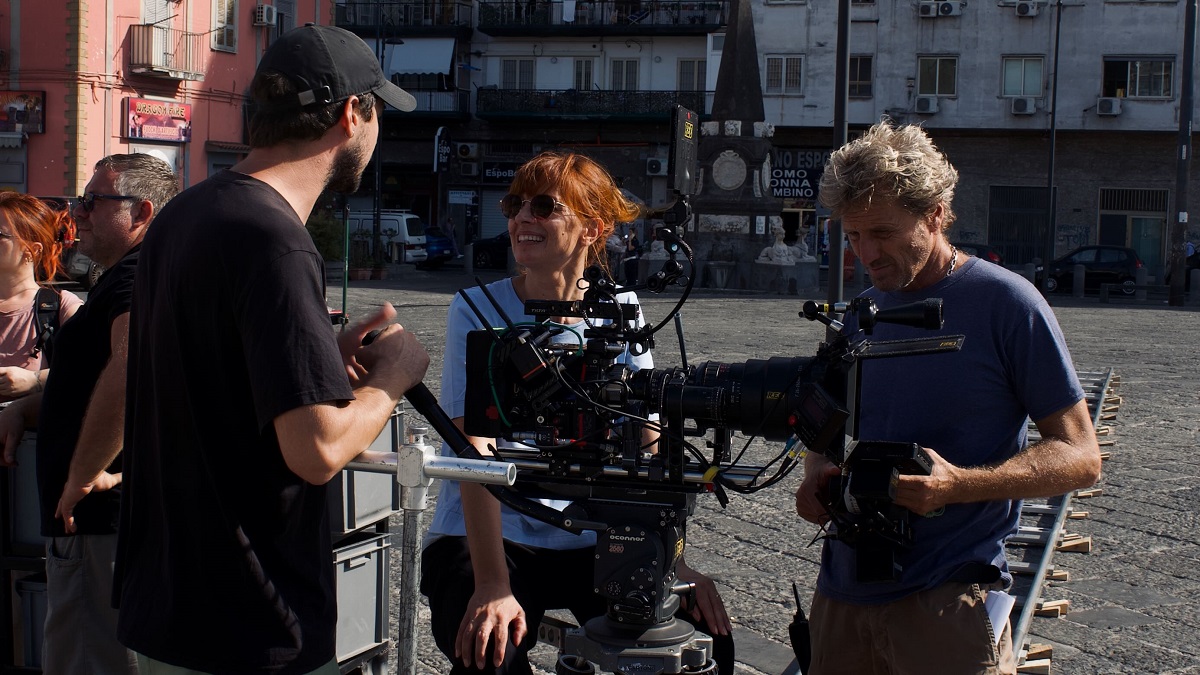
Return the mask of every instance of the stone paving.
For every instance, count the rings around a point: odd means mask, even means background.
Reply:
[[[1049,583],[1045,598],[1070,600],[1070,611],[1060,618],[1035,618],[1030,633],[1034,642],[1052,645],[1054,673],[1200,673],[1200,620],[1190,597],[1200,585],[1200,393],[1200,371],[1195,348],[1200,331],[1200,312],[1152,303],[1100,304],[1096,299],[1054,299],[1055,309],[1079,369],[1087,371],[1115,368],[1122,381],[1117,392],[1123,399],[1112,433],[1112,457],[1105,462],[1101,496],[1075,501],[1075,508],[1091,513],[1087,519],[1069,521],[1068,530],[1092,538],[1091,553],[1056,553],[1055,567],[1069,572],[1070,581]],[[716,578],[735,624],[739,673],[784,674],[792,657],[786,631],[795,607],[791,585],[797,583],[806,610],[818,568],[819,546],[809,546],[816,528],[796,517],[792,494],[801,476],[798,471],[778,486],[749,496],[734,495],[723,511],[714,498],[703,498],[689,529],[688,562]],[[797,318],[801,297],[698,291],[681,310],[689,362],[708,360],[735,362],[775,355],[812,355],[822,335],[820,326]],[[454,290],[472,281],[458,268],[429,272],[409,271],[384,282],[357,282],[348,291],[348,312],[359,318],[372,306],[388,300],[397,306],[401,323],[418,335],[433,357],[426,383],[436,392],[439,382],[446,310]],[[434,646],[426,628],[428,613],[422,603],[418,620],[419,673],[447,673],[450,665]],[[660,334],[654,358],[660,367],[680,364],[678,345],[673,335]],[[643,297],[644,312],[653,320],[667,315],[678,295]],[[779,451],[776,444],[752,443],[749,462],[759,462]],[[553,652],[543,646],[535,651],[537,667],[553,672]],[[330,287],[330,305],[341,306],[341,288]],[[393,640],[395,636],[396,587],[393,583]],[[480,274],[486,282],[500,277],[499,273]],[[393,577],[399,560],[393,553]]]

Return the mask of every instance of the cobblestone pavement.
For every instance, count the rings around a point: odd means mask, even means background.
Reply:
[[[1194,346],[1200,333],[1200,312],[1154,304],[1101,304],[1094,300],[1055,300],[1055,310],[1080,370],[1117,369],[1123,401],[1111,433],[1116,443],[1104,468],[1101,495],[1075,503],[1091,516],[1070,522],[1068,529],[1093,539],[1090,554],[1058,552],[1055,567],[1069,571],[1070,581],[1049,583],[1045,598],[1070,600],[1070,611],[1061,618],[1036,618],[1030,631],[1034,642],[1052,644],[1054,673],[1200,673],[1200,622],[1190,597],[1200,585],[1200,457],[1196,456],[1200,440],[1200,373]],[[795,608],[791,585],[798,584],[806,610],[818,568],[819,546],[809,546],[815,527],[798,519],[793,510],[793,492],[801,476],[798,471],[777,487],[746,497],[733,494],[726,510],[704,496],[689,529],[688,560],[717,580],[735,624],[740,673],[783,674],[792,658],[786,629]],[[775,355],[811,356],[822,336],[820,327],[798,318],[799,297],[700,291],[681,310],[689,363],[710,360],[736,362]],[[361,317],[372,306],[388,300],[398,307],[401,323],[417,334],[433,356],[426,384],[436,391],[440,375],[446,309],[455,289],[472,282],[461,269],[429,272],[409,271],[390,281],[356,283],[347,293],[350,317]],[[447,673],[450,665],[431,643],[423,598],[418,621],[419,673]],[[659,366],[681,363],[676,339],[661,334],[654,358]],[[644,313],[653,320],[665,316],[678,296],[643,297]],[[759,442],[751,446],[752,462],[774,455],[779,448]],[[541,646],[535,653],[539,667],[552,671],[553,653]],[[330,305],[340,307],[340,288],[330,288]],[[397,586],[393,584],[393,640]],[[398,569],[398,555],[393,553],[393,577]],[[499,273],[488,273],[483,280],[499,279]]]

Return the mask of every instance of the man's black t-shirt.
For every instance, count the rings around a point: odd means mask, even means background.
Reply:
[[[162,662],[211,673],[307,673],[334,659],[336,608],[325,487],[308,484],[288,469],[280,451],[272,420],[283,413],[305,405],[353,398],[325,305],[323,262],[292,207],[266,183],[225,170],[180,194],[163,209],[143,243],[131,316],[125,472],[114,592],[120,603],[118,638],[129,648]]]
[[[36,469],[41,510],[41,532],[43,536],[66,536],[62,520],[55,518],[55,511],[66,481],[70,462],[77,444],[85,413],[97,381],[111,354],[111,326],[116,318],[129,310],[139,247],[134,247],[128,254],[106,272],[89,294],[86,303],[57,330],[47,351],[52,366],[42,397],[36,446]],[[121,490],[119,486],[111,490],[89,493],[73,510],[78,534],[99,535],[116,534]],[[118,455],[112,470],[120,471],[121,459]]]

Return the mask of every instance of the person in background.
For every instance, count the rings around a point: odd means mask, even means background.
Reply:
[[[81,251],[106,270],[89,293],[87,302],[57,331],[50,350],[51,372],[41,396],[30,396],[13,403],[0,417],[0,434],[6,459],[25,428],[36,428],[37,481],[41,513],[41,532],[46,538],[47,607],[42,647],[43,669],[48,673],[137,674],[135,659],[116,638],[117,613],[112,607],[112,570],[116,546],[124,429],[126,350],[133,279],[142,239],[160,209],[180,189],[172,167],[149,154],[112,155],[99,161],[84,193],[71,209],[78,225]]]
[[[638,283],[639,273],[639,262],[641,255],[641,243],[637,235],[635,228],[631,225],[626,237],[623,261],[624,272],[625,278],[623,283],[626,285],[632,285]]]
[[[537,628],[546,609],[568,608],[580,623],[606,612],[605,602],[593,591],[596,533],[573,534],[504,507],[481,485],[444,481],[423,551],[421,590],[429,599],[433,634],[440,650],[452,661],[452,675],[472,673],[518,674],[531,672],[527,654],[537,641]],[[525,301],[535,299],[574,301],[584,297],[579,282],[587,265],[606,263],[605,242],[615,223],[636,219],[639,208],[622,195],[605,169],[584,155],[546,152],[518,168],[509,192],[501,201],[516,259],[524,274],[487,285],[491,294],[514,322],[536,321],[523,310]],[[449,312],[440,404],[461,430],[464,424],[466,388],[466,333],[483,327],[461,296],[454,297]],[[714,638],[714,656],[722,675],[733,673],[734,653],[731,623],[714,582],[679,560],[678,579],[696,584],[695,603],[680,614]],[[504,322],[479,288],[467,291],[494,327]],[[626,351],[617,360],[635,369],[654,367],[650,352],[634,355]],[[470,437],[472,444],[485,456],[492,455],[489,446],[516,447],[504,440]],[[583,327],[582,319],[556,317],[551,322]],[[565,500],[542,500],[560,511],[571,503]],[[618,295],[618,302],[637,304],[636,294]],[[443,454],[454,454],[445,444]]]
[[[457,239],[453,217],[447,216],[444,227],[444,234],[450,241],[453,254],[456,259],[460,259],[464,256],[460,251],[459,245]]]
[[[75,224],[66,210],[57,210],[35,196],[10,191],[0,192],[0,403],[42,391],[48,372],[46,344],[53,330],[72,316],[83,302],[73,293],[49,288],[47,284],[58,275],[64,247],[75,238]],[[57,314],[47,325],[38,314],[38,297],[57,306]]]
[[[892,324],[875,326],[873,341],[964,334],[962,351],[863,361],[857,436],[864,440],[920,444],[933,463],[930,475],[901,474],[894,480],[894,503],[911,511],[912,546],[896,553],[898,579],[866,583],[858,581],[856,550],[840,540],[826,538],[810,616],[812,659],[809,675],[879,675],[926,672],[991,675],[1016,673],[1009,621],[992,624],[987,608],[998,602],[1007,617],[1003,592],[1013,581],[1004,554],[1005,540],[1017,530],[1021,499],[1054,496],[1091,485],[1100,477],[1100,454],[1086,400],[1055,315],[1033,285],[1012,272],[957,251],[944,235],[955,219],[951,206],[959,174],[919,126],[892,127],[886,120],[832,154],[820,181],[820,200],[839,220],[874,284],[861,295],[873,299],[880,310],[939,297],[944,302],[944,327],[936,332]],[[829,479],[842,471],[822,455],[809,452],[795,504],[801,517],[815,523],[828,522]],[[1027,420],[1035,422],[1041,440],[1027,443]]]
[[[153,228],[146,237],[135,281],[130,329],[125,474],[114,595],[121,602],[117,637],[136,654],[143,675],[197,671],[207,673],[336,674],[337,603],[326,483],[369,446],[389,420],[399,399],[423,378],[430,359],[413,334],[390,322],[396,312],[389,304],[363,322],[335,334],[326,303],[324,262],[304,226],[322,192],[354,193],[377,142],[385,102],[404,112],[415,109],[415,99],[386,79],[371,48],[346,29],[309,24],[278,36],[264,53],[250,84],[249,153],[243,160],[182,192],[159,216],[170,228]],[[362,341],[374,328],[382,331],[365,347]]]

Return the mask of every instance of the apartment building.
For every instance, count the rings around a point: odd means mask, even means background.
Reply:
[[[1164,263],[1172,224],[1183,44],[1183,3],[1175,0],[1102,0],[1054,4],[1036,0],[855,2],[851,6],[848,122],[852,133],[885,116],[926,127],[962,173],[953,238],[996,245],[1012,265],[1044,256],[1050,225],[1047,185],[1055,186],[1053,237],[1057,255],[1086,242],[1127,245],[1137,249],[1154,274]],[[604,162],[628,190],[652,205],[666,199],[665,164],[669,108],[677,102],[708,115],[722,50],[731,0],[480,0],[476,2],[415,1],[338,4],[337,22],[384,43],[394,78],[426,102],[422,112],[385,121],[383,203],[465,223],[471,236],[487,236],[504,228],[494,204],[517,165],[540,148],[580,148]],[[837,4],[810,0],[752,0],[766,121],[774,126],[773,185],[785,202],[784,222],[790,233],[817,223],[816,185],[832,144]],[[441,138],[443,161],[434,172],[435,138]]]
[[[12,0],[0,22],[0,90],[0,187],[49,196],[81,193],[97,160],[110,153],[145,152],[159,156],[176,167],[186,187],[235,162],[248,150],[244,136],[244,95],[262,52],[276,35],[306,21],[330,23],[333,6],[320,0],[281,0],[258,4],[251,0],[112,0],[100,3],[47,3]]]

